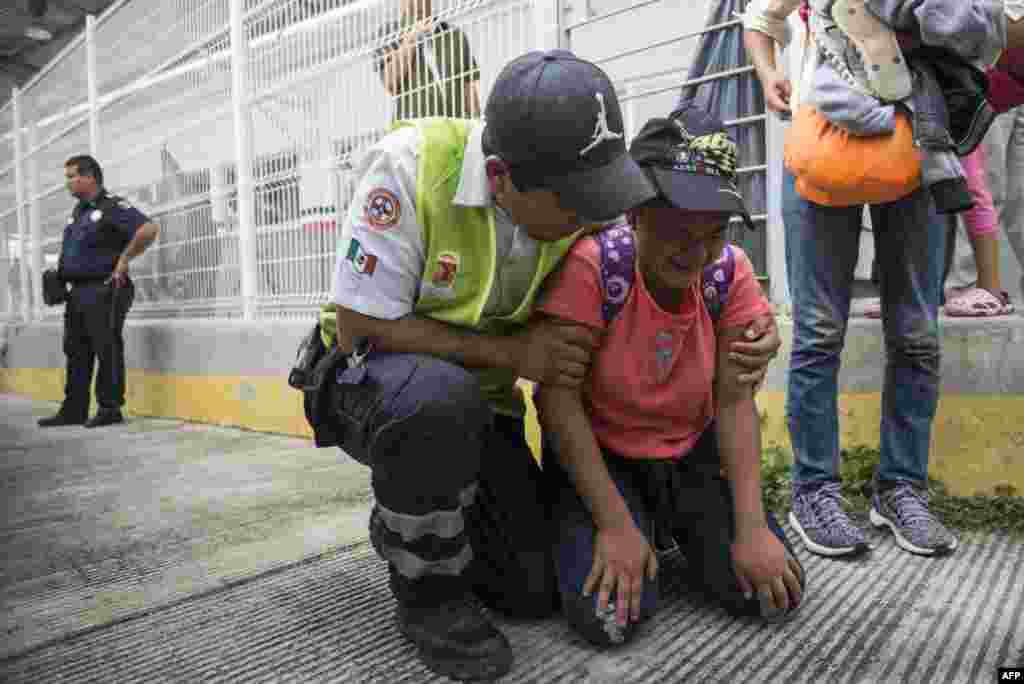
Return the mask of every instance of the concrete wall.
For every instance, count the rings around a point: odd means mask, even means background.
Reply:
[[[285,384],[297,345],[308,327],[306,323],[264,322],[254,324],[183,321],[170,322],[130,321],[125,330],[128,379],[126,412],[132,415],[162,416],[283,434],[311,436],[302,411],[300,394]],[[933,435],[933,473],[959,493],[989,492],[1009,486],[1024,493],[1024,318],[1014,317],[987,321],[943,320],[943,393]],[[850,326],[841,377],[840,417],[843,445],[877,445],[884,353],[880,322],[854,318]],[[0,327],[0,391],[57,402],[63,395],[64,367],[61,327],[52,323]],[[789,449],[784,403],[791,324],[781,321],[785,346],[759,397],[766,445]],[[531,440],[537,444],[537,430],[531,414]]]

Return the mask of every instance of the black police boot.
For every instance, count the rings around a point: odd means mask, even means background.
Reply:
[[[85,428],[92,428],[121,423],[125,421],[120,410],[100,409],[96,415],[85,423]]]
[[[416,646],[421,659],[430,670],[457,680],[486,680],[499,678],[510,670],[514,658],[508,639],[484,616],[481,607],[467,590],[461,577],[431,576],[412,581],[403,577],[390,566],[390,587],[397,601],[396,617],[400,632]]]
[[[74,425],[81,425],[86,422],[87,416],[86,412],[78,412],[62,407],[55,415],[37,420],[37,424],[41,427],[48,427]]]

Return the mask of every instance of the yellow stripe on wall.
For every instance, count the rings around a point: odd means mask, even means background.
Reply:
[[[126,412],[130,415],[171,418],[311,438],[312,434],[303,414],[301,394],[289,387],[282,376],[176,376],[133,370],[128,372]],[[1024,403],[1019,395],[943,395],[933,430],[931,474],[957,494],[991,493],[1008,489],[1024,494]],[[880,395],[867,393],[840,395],[841,446],[865,445],[877,448],[880,418]],[[0,369],[0,390],[40,400],[61,401],[63,395],[64,369]],[[780,446],[789,454],[790,446],[784,411],[785,393],[764,391],[758,395],[765,447]],[[539,455],[540,438],[534,405],[528,402],[526,434],[535,455]],[[525,396],[531,396],[527,382]]]

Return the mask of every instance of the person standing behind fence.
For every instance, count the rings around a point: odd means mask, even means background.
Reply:
[[[81,424],[91,428],[123,422],[122,409],[125,393],[125,368],[123,342],[123,325],[134,296],[134,286],[128,274],[130,260],[143,253],[156,237],[160,229],[141,212],[119,197],[109,194],[103,186],[102,168],[89,154],[71,157],[65,164],[65,176],[69,191],[78,201],[65,227],[58,267],[59,278],[71,286],[65,304],[64,352],[67,358],[65,396],[58,414],[37,422],[42,427]],[[99,357],[96,389],[99,412],[87,422],[94,362]]]
[[[385,88],[395,99],[394,118],[398,120],[435,116],[474,118],[480,115],[479,92],[480,71],[472,55],[468,39],[461,30],[443,21],[436,21],[432,15],[431,0],[401,0],[401,17],[399,22],[386,25],[382,35],[398,34],[399,39],[385,46],[377,53],[376,67]]]

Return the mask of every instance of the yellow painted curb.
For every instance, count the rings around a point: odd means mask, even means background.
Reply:
[[[1024,494],[1024,403],[1019,395],[943,395],[932,434],[931,475],[947,484],[952,493],[963,495],[1012,491]],[[126,412],[130,415],[171,418],[304,437],[313,436],[303,413],[301,394],[289,387],[281,376],[174,376],[134,370],[128,372]],[[864,445],[877,448],[880,418],[880,398],[878,394],[842,394],[839,399],[841,447]],[[64,369],[0,369],[0,390],[40,400],[59,401],[63,398]],[[763,429],[763,445],[791,453],[784,408],[785,393],[764,391],[757,396]],[[540,452],[540,433],[532,400],[528,402],[526,431],[529,444],[537,457]],[[527,398],[531,395],[530,383],[523,383]]]

